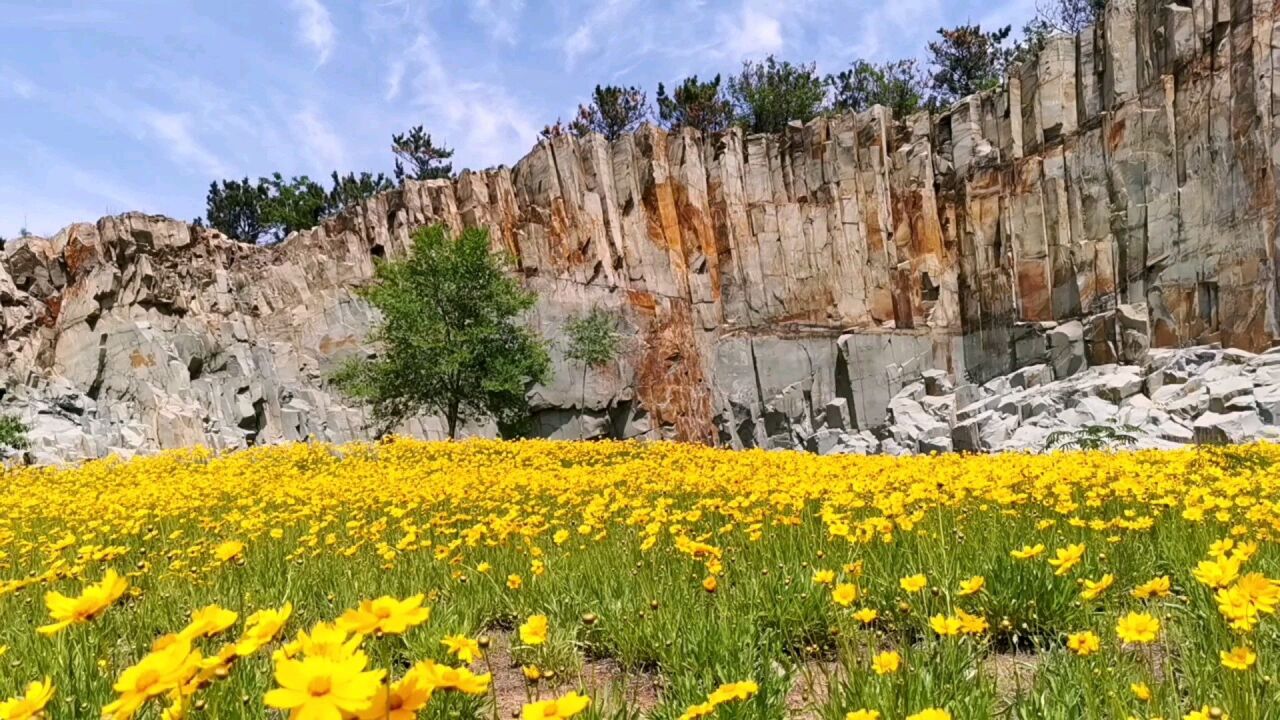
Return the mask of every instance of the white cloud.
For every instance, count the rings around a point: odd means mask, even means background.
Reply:
[[[190,116],[182,113],[167,112],[152,110],[145,110],[140,113],[139,117],[164,150],[168,153],[175,162],[192,165],[204,174],[215,177],[222,177],[231,174],[226,164],[215,154],[197,139],[192,129]]]
[[[11,68],[3,66],[0,70],[0,95],[9,94],[23,100],[29,100],[35,97],[38,89],[35,84]]]
[[[318,172],[326,172],[330,169],[347,169],[347,155],[345,146],[339,137],[312,107],[294,115],[293,121],[294,129],[302,143],[310,166]]]
[[[288,0],[298,17],[298,29],[304,41],[316,51],[318,65],[323,65],[331,53],[336,40],[336,30],[328,9],[318,0]]]
[[[515,44],[518,34],[518,23],[525,4],[524,0],[471,0],[469,11],[471,19],[485,31],[488,36],[494,40],[508,44]]]
[[[782,26],[777,18],[767,13],[744,4],[737,17],[721,17],[717,27],[724,42],[722,54],[733,61],[762,56],[781,51],[784,45]]]
[[[606,0],[596,6],[567,38],[562,42],[562,51],[565,58],[566,68],[571,68],[584,56],[598,48],[600,36],[623,21],[634,4],[634,0]]]
[[[391,101],[399,97],[406,69],[405,64],[403,60],[396,60],[391,63],[388,73],[387,88],[384,97],[386,101]]]

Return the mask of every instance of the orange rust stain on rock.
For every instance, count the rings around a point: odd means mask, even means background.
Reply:
[[[358,347],[359,343],[355,338],[350,336],[339,339],[335,339],[326,334],[321,340],[319,348],[322,355],[329,355],[341,349],[348,349]]]
[[[45,311],[38,321],[41,326],[53,328],[57,323],[63,302],[63,298],[62,294],[57,294],[43,300]]]
[[[134,368],[154,367],[156,363],[154,359],[150,356],[142,354],[139,350],[134,350],[130,356],[131,366]]]
[[[1124,139],[1127,124],[1124,118],[1117,117],[1113,119],[1108,129],[1107,136],[1107,146],[1109,152],[1115,152],[1120,146]]]
[[[651,414],[657,426],[672,434],[676,440],[713,444],[714,434],[712,399],[695,342],[691,312],[686,303],[675,303],[666,315],[651,326],[644,339],[643,352],[636,366],[636,394],[641,403]]]
[[[656,315],[656,298],[650,293],[637,290],[627,290],[627,300],[629,305],[645,315],[652,317]]]

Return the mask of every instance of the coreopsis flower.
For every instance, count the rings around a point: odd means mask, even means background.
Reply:
[[[488,574],[492,570],[492,566],[488,561],[483,561],[476,566],[476,571],[482,574]]]
[[[37,628],[37,632],[44,635],[52,635],[73,624],[88,622],[98,616],[120,598],[128,588],[128,583],[113,570],[109,568],[100,582],[85,587],[79,596],[72,598],[55,591],[49,591],[45,596],[45,602],[51,617],[55,622]]]
[[[1072,653],[1081,656],[1086,656],[1097,652],[1101,646],[1099,636],[1091,631],[1082,631],[1068,635],[1067,646]]]
[[[1242,646],[1236,647],[1229,651],[1223,651],[1219,652],[1221,664],[1226,668],[1239,671],[1247,670],[1256,662],[1257,656],[1251,649]]]
[[[1083,600],[1090,601],[1095,599],[1102,595],[1105,591],[1113,585],[1115,578],[1113,574],[1107,573],[1102,576],[1097,582],[1087,579],[1083,580],[1083,588],[1080,595]]]
[[[1157,638],[1160,627],[1159,620],[1149,614],[1130,612],[1118,620],[1116,629],[1117,635],[1123,642],[1131,644],[1148,644],[1154,642]]]
[[[843,607],[848,607],[858,598],[858,592],[856,586],[847,583],[843,583],[836,586],[832,591],[832,601]]]
[[[519,626],[519,635],[521,642],[527,645],[534,646],[543,644],[547,641],[548,633],[548,619],[546,615],[531,615],[524,623]]]
[[[320,623],[316,624],[310,632],[299,631],[296,639],[285,645],[280,652],[284,657],[292,658],[301,654],[310,657],[325,657],[336,660],[346,658],[358,653],[358,649],[365,637],[358,633],[352,633],[335,623]]]
[[[1032,559],[1041,555],[1046,551],[1045,545],[1041,544],[1032,545],[1025,546],[1020,549],[1011,551],[1010,554],[1013,558],[1023,560],[1028,559]]]
[[[478,642],[464,635],[450,635],[442,639],[442,644],[446,646],[449,652],[465,664],[470,664],[483,655]]]
[[[881,715],[877,710],[862,709],[857,710],[846,713],[844,720],[881,720]]]
[[[43,717],[43,711],[54,695],[54,687],[49,677],[45,677],[42,681],[34,681],[29,683],[24,690],[23,694],[0,702],[0,719],[7,720],[33,720]]]
[[[388,687],[385,683],[379,687],[369,708],[358,715],[359,720],[416,720],[431,699],[434,687],[431,683],[431,679],[423,666],[417,665],[412,668],[398,681]]]
[[[710,703],[705,701],[689,707],[680,715],[678,720],[694,720],[712,715],[716,710],[716,706]]]
[[[981,591],[985,584],[985,578],[980,575],[975,575],[968,579],[961,581],[958,596],[971,596]]]
[[[231,540],[220,543],[215,549],[214,552],[215,559],[220,562],[225,563],[242,557],[245,549],[244,543],[236,540]]]
[[[326,657],[306,657],[299,660],[284,658],[275,663],[275,676],[278,687],[265,694],[264,701],[268,707],[289,711],[290,720],[309,720],[313,718],[339,718],[357,715],[371,707],[381,686],[385,670],[366,670],[367,658],[361,654],[337,660]]]
[[[951,714],[944,709],[936,708],[928,708],[918,712],[907,716],[906,720],[952,720]]]
[[[1152,697],[1152,693],[1149,687],[1144,682],[1139,682],[1137,683],[1132,683],[1130,686],[1131,693],[1139,700],[1145,702],[1149,701]]]
[[[1230,720],[1229,715],[1220,708],[1204,705],[1198,710],[1194,710],[1183,716],[1183,720]]]
[[[734,682],[722,684],[708,696],[708,702],[716,706],[729,702],[746,700],[758,693],[759,687],[755,681],[749,681]]]
[[[523,706],[521,713],[522,720],[558,720],[576,715],[586,709],[591,702],[589,697],[580,695],[576,692],[571,692],[559,698],[530,703]]]
[[[420,593],[405,599],[399,600],[386,595],[373,600],[363,600],[357,608],[348,611],[338,618],[338,625],[347,631],[365,635],[376,634],[393,635],[402,634],[410,629],[427,621],[430,616],[430,609],[422,606],[426,596]]]
[[[944,637],[953,636],[960,634],[963,623],[958,617],[952,617],[940,614],[930,617],[929,624],[932,630],[939,635]]]
[[[1167,597],[1170,593],[1170,581],[1168,575],[1155,578],[1134,588],[1131,593],[1134,598],[1141,599],[1147,599],[1153,597]]]
[[[520,575],[516,574],[510,574],[507,578],[506,584],[509,589],[514,590],[518,590],[523,586],[523,581]]]
[[[230,628],[238,618],[238,614],[233,611],[224,609],[215,604],[199,609],[192,613],[191,622],[178,634],[191,640],[206,637],[212,637]]]
[[[835,571],[829,570],[815,570],[813,574],[812,580],[814,584],[830,586],[835,582]]]
[[[989,625],[985,617],[971,614],[966,612],[962,609],[957,608],[956,617],[960,622],[960,633],[974,635],[984,633],[989,629]]]
[[[900,579],[899,584],[902,590],[908,593],[916,593],[926,588],[928,584],[927,576],[924,574],[916,574]]]
[[[488,689],[492,676],[488,673],[477,675],[467,668],[456,668],[445,665],[438,664],[432,661],[424,661],[415,666],[420,668],[426,683],[430,685],[434,690],[445,690],[459,692],[470,695],[483,695]]]
[[[853,613],[853,618],[864,624],[869,624],[877,619],[878,615],[878,611],[871,608],[863,608]]]
[[[872,657],[872,668],[876,675],[882,676],[895,673],[900,669],[901,663],[901,657],[899,653],[895,651],[886,651],[877,654]]]
[[[713,575],[708,575],[701,583],[702,588],[708,593],[715,593],[718,588],[718,579]]]
[[[1048,561],[1051,566],[1055,568],[1055,575],[1060,576],[1067,574],[1073,568],[1082,560],[1086,547],[1082,544],[1071,544],[1065,548],[1061,548],[1055,551],[1055,557]]]
[[[240,657],[245,657],[252,654],[273,640],[283,628],[292,612],[292,603],[287,603],[278,610],[274,609],[260,610],[249,616],[246,621],[244,630],[234,646],[235,654]]]
[[[1195,579],[1199,582],[1211,588],[1221,588],[1229,585],[1237,579],[1239,573],[1240,565],[1238,560],[1228,557],[1224,557],[1214,560],[1201,561],[1192,572]]]
[[[113,686],[118,698],[103,708],[103,717],[112,720],[127,720],[135,715],[147,701],[181,687],[198,672],[202,658],[200,652],[192,648],[190,640],[173,634],[160,639],[149,653],[136,664],[126,669]]]
[[[1261,613],[1268,614],[1274,614],[1280,601],[1280,584],[1266,577],[1260,573],[1249,573],[1240,577],[1233,586],[1234,591],[1240,594]]]

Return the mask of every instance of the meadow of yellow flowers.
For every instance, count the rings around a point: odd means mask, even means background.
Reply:
[[[678,444],[391,441],[377,444],[280,446],[216,456],[202,449],[66,468],[0,470],[0,707],[0,718],[295,718],[306,720],[518,717],[523,718],[917,720],[976,718],[1280,718],[1280,552],[1280,446],[1264,445],[1162,452],[828,459],[799,453],[731,452]],[[617,686],[648,677],[656,690],[643,700]],[[606,684],[584,669],[607,661],[617,670]]]

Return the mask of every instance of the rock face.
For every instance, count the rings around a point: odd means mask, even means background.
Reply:
[[[870,441],[863,434],[904,416],[934,447],[957,435],[937,425],[933,394],[894,405],[895,395],[938,370],[954,385],[965,442],[993,443],[1017,430],[985,417],[975,386],[1023,367],[1045,366],[1018,382],[1041,383],[1095,366],[1140,363],[1148,349],[1211,344],[1259,352],[1276,336],[1277,165],[1280,161],[1275,70],[1280,36],[1269,2],[1113,0],[1098,27],[1051,40],[1039,57],[1014,71],[1005,90],[967,98],[943,113],[894,123],[882,108],[794,125],[780,135],[668,133],[651,128],[617,139],[562,137],[543,142],[512,168],[464,173],[454,181],[412,182],[271,248],[248,247],[166,218],[129,214],[68,227],[53,238],[11,241],[0,254],[0,411],[20,412],[35,429],[37,459],[65,459],[200,443],[223,447],[308,437],[338,440],[364,436],[365,417],[331,393],[324,378],[338,360],[358,352],[374,316],[352,291],[371,276],[374,258],[401,256],[414,229],[427,223],[485,227],[541,301],[529,320],[555,342],[567,318],[597,305],[616,312],[632,343],[616,366],[585,376],[554,347],[558,372],[551,384],[531,390],[538,433],[551,436],[663,437],[744,446],[809,447]],[[1231,387],[1177,397],[1169,413],[1185,418],[1241,412]],[[1151,389],[1128,376],[1108,379],[1099,402],[1123,401]],[[441,424],[425,417],[403,430],[433,437]]]

